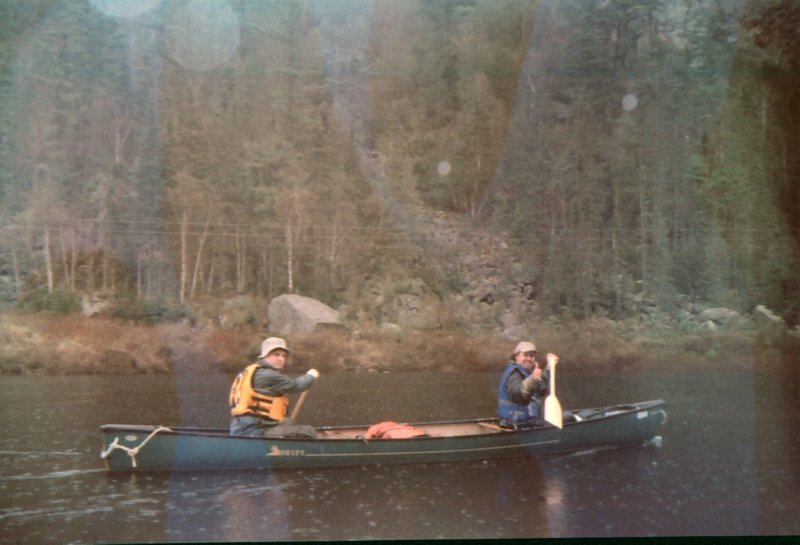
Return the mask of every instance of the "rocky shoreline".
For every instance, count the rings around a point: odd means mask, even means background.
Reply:
[[[314,367],[324,372],[347,370],[378,372],[433,370],[459,372],[501,368],[517,340],[534,340],[540,351],[557,351],[563,363],[583,372],[673,370],[692,365],[723,369],[767,368],[794,351],[800,340],[800,325],[791,329],[781,318],[760,304],[747,314],[728,308],[697,304],[686,297],[676,297],[677,308],[668,313],[647,300],[630,295],[626,305],[632,315],[621,321],[599,316],[576,321],[545,314],[536,301],[535,288],[519,263],[516,252],[496,233],[477,228],[439,211],[428,216],[429,238],[439,254],[446,254],[463,286],[457,292],[437,296],[419,279],[369,285],[360,301],[334,309],[317,300],[295,294],[282,294],[270,300],[242,294],[222,300],[196,301],[171,318],[181,322],[167,322],[167,311],[155,317],[115,312],[115,306],[126,309],[131,305],[88,292],[82,295],[80,312],[67,314],[0,310],[0,375],[165,374],[188,372],[235,373],[255,357],[262,338],[275,334],[286,337],[294,348],[293,365],[296,369]],[[160,323],[145,323],[148,317]]]
[[[233,373],[255,358],[258,344],[269,331],[256,325],[194,327],[187,323],[147,325],[96,316],[7,313],[0,316],[0,375],[172,374],[188,372]],[[707,324],[688,334],[665,328],[657,336],[645,317],[626,324],[598,319],[572,323],[541,322],[533,339],[541,349],[557,351],[563,362],[583,372],[677,370],[684,366],[701,366],[712,369],[766,369],[800,353],[800,335],[774,324],[757,324],[731,312],[706,312]],[[388,372],[435,370],[454,372],[481,371],[502,366],[514,341],[502,335],[469,336],[454,332],[405,330],[378,326],[354,330],[341,327],[285,335],[294,349],[293,365],[297,370],[313,366],[324,372],[343,371]]]

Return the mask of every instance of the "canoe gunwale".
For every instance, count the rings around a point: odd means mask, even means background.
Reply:
[[[662,399],[644,402],[564,411],[564,426],[585,425],[613,418],[623,417],[638,411],[655,409],[666,404]],[[100,426],[102,433],[115,432],[148,433],[158,429],[160,433],[167,435],[182,435],[220,437],[229,437],[243,440],[264,441],[265,437],[231,436],[227,429],[220,428],[181,427],[156,425],[116,424],[105,424]],[[495,416],[484,418],[435,421],[410,423],[411,425],[424,428],[429,427],[452,426],[476,424],[496,424],[498,420]],[[507,434],[527,434],[531,432],[553,428],[554,426],[546,424],[536,428],[511,429],[495,427],[489,428],[494,431],[477,434],[466,434],[462,437],[490,435],[498,433]],[[372,441],[359,437],[338,437],[298,438],[273,437],[269,440],[278,440],[310,442],[347,441]],[[314,429],[320,433],[348,430],[367,430],[372,424],[354,425],[319,426]],[[432,436],[399,439],[383,438],[373,440],[384,441],[435,440],[462,436]],[[662,411],[666,422],[666,413]]]

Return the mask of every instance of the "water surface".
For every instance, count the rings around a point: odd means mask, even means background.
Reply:
[[[667,399],[669,416],[660,444],[544,458],[523,458],[482,462],[246,472],[236,471],[138,475],[108,475],[101,469],[99,426],[104,423],[125,423],[227,427],[226,400],[230,377],[221,375],[49,377],[0,377],[0,403],[4,433],[0,442],[0,537],[3,543],[55,543],[474,538],[800,534],[800,443],[795,432],[800,421],[795,375],[745,372],[604,375],[571,373],[565,366],[559,376],[558,395],[564,408],[590,407],[660,398]],[[450,374],[432,372],[400,374],[329,374],[310,391],[298,420],[317,425],[482,417],[493,414],[497,374]]]

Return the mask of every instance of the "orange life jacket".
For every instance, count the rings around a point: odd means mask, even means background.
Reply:
[[[402,424],[391,421],[384,421],[370,427],[365,434],[365,439],[377,438],[390,439],[402,439],[414,437],[428,436],[429,434],[423,430],[406,424]]]
[[[272,396],[257,392],[253,387],[253,375],[260,366],[257,362],[246,367],[234,380],[230,391],[229,402],[232,417],[247,414],[252,414],[281,422],[286,416],[290,399],[286,395]]]

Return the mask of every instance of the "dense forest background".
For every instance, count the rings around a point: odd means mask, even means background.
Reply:
[[[0,296],[7,308],[72,309],[86,292],[126,302],[117,308],[182,309],[180,315],[240,293],[266,299],[292,291],[381,319],[375,302],[413,291],[445,305],[465,284],[451,257],[424,237],[431,213],[443,214],[465,226],[462,237],[477,229],[492,231],[519,259],[506,273],[508,285],[523,286],[540,313],[583,318],[599,314],[619,319],[637,312],[647,303],[670,313],[690,301],[745,311],[762,303],[796,325],[800,309],[800,4],[792,0],[731,1],[703,0],[373,0],[236,0],[224,1],[4,0],[0,1]]]

